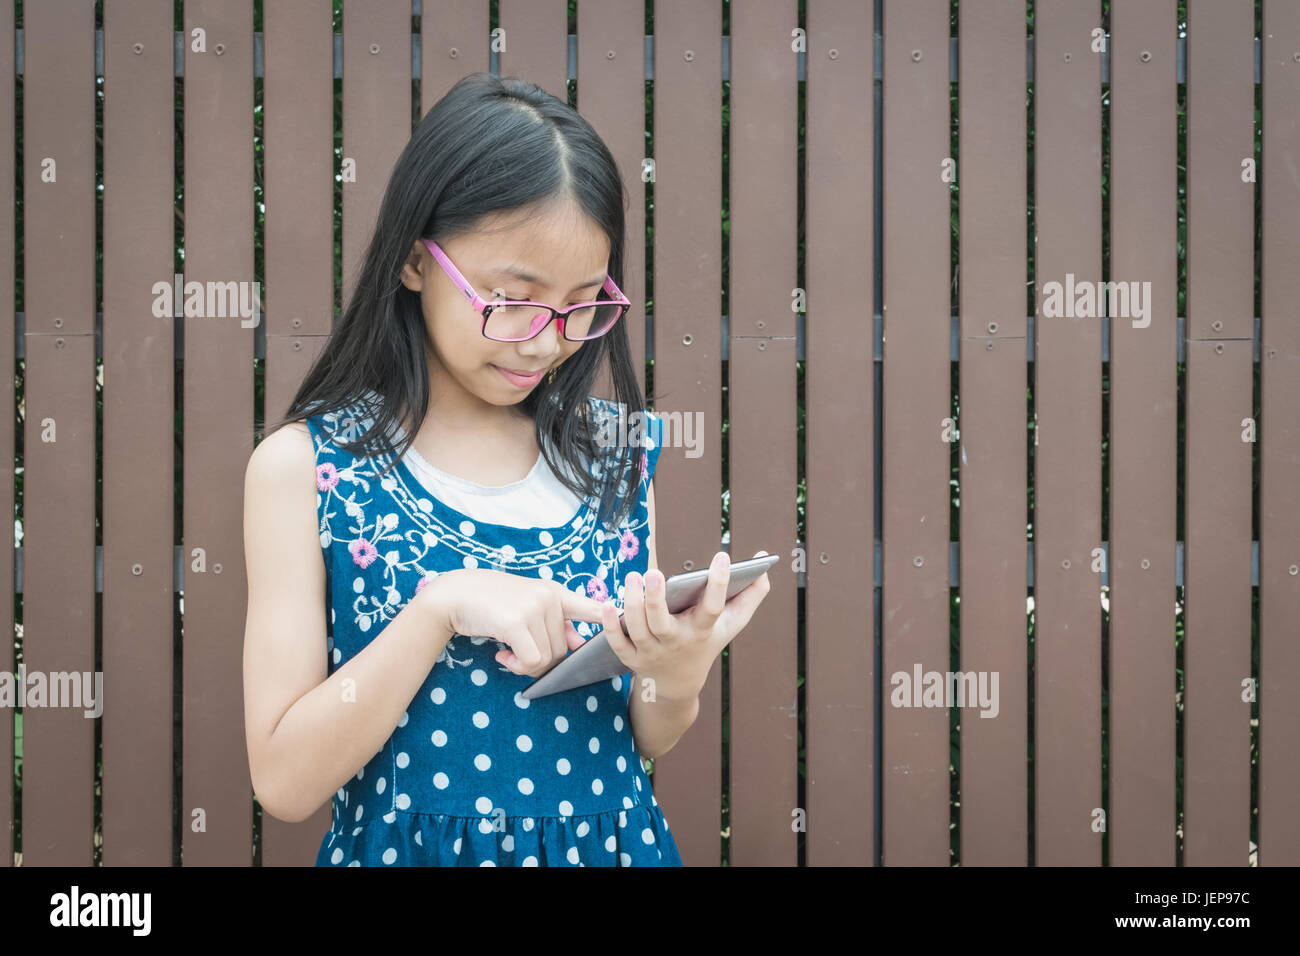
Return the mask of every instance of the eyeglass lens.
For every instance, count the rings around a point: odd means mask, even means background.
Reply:
[[[525,340],[537,334],[553,314],[547,309],[534,305],[492,305],[484,330],[489,338],[511,340]],[[618,319],[622,311],[621,304],[611,303],[607,305],[595,305],[573,311],[565,318],[565,337],[571,339],[596,337],[608,331]]]

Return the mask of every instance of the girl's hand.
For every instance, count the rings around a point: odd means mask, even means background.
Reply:
[[[509,647],[498,652],[495,660],[516,675],[539,677],[568,652],[586,643],[573,626],[572,620],[599,623],[603,618],[603,605],[554,582],[490,569],[458,569],[440,574],[421,593],[428,593],[437,621],[451,633],[496,639]]]
[[[644,596],[642,592],[643,577],[634,571],[625,578],[624,617],[628,633],[624,634],[613,602],[606,603],[601,621],[610,645],[624,665],[632,669],[638,679],[653,678],[656,696],[671,699],[696,697],[704,685],[713,662],[746,625],[771,588],[767,572],[727,601],[726,596],[730,575],[730,559],[725,552],[716,553],[711,563],[704,593],[697,605],[674,616],[667,609],[664,584],[665,576],[655,568],[644,575]]]

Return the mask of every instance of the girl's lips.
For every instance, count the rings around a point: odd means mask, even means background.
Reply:
[[[492,367],[496,369],[509,382],[517,387],[530,387],[538,383],[546,369],[539,370],[531,375],[523,374],[503,368],[499,366],[493,365]]]

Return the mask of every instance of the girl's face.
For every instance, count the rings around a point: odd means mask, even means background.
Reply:
[[[417,241],[401,273],[403,285],[419,294],[432,348],[429,354],[431,400],[444,406],[457,405],[471,411],[475,405],[512,406],[522,401],[547,374],[586,344],[564,339],[555,320],[532,340],[500,343],[482,335],[482,318],[421,241]],[[609,237],[574,204],[567,203],[528,223],[518,214],[493,216],[481,231],[438,244],[477,293],[487,300],[497,297],[545,303],[559,309],[596,298],[606,277],[610,247]],[[515,277],[511,272],[529,273],[531,280]]]

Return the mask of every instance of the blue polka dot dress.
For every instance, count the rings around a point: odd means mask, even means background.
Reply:
[[[316,866],[681,866],[680,856],[635,748],[628,713],[631,674],[530,701],[519,695],[532,679],[514,674],[493,659],[503,645],[494,640],[455,634],[383,746],[332,798],[332,826],[320,844]],[[477,521],[439,501],[418,479],[405,459],[381,477],[392,456],[356,457],[339,447],[369,428],[368,405],[358,405],[306,419],[316,449],[317,507],[330,606],[329,669],[331,674],[365,647],[428,582],[444,571],[467,567],[488,568],[555,581],[602,602],[609,596],[621,607],[626,574],[647,569],[647,490],[660,450],[662,420],[651,414],[637,506],[619,529],[604,528],[587,503],[563,526],[522,528]],[[593,416],[618,415],[618,405],[591,397]],[[599,632],[600,624],[574,623],[584,638]]]

